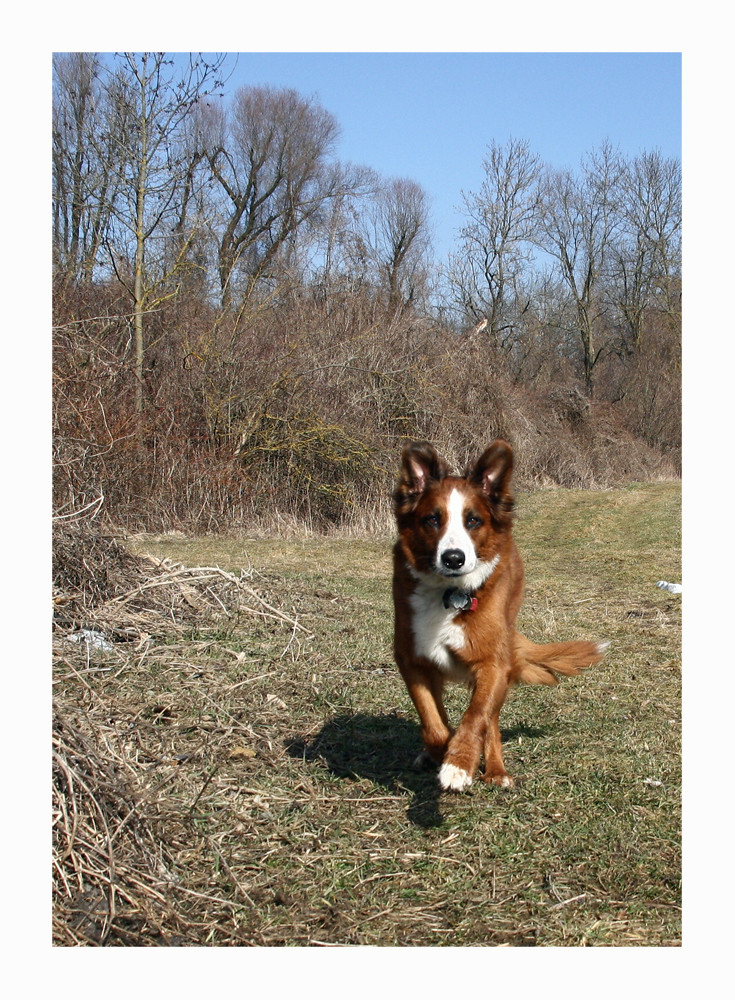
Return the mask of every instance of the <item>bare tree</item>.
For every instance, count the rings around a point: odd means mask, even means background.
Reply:
[[[515,322],[514,309],[518,309],[517,296],[519,279],[532,254],[531,239],[535,222],[538,194],[536,183],[540,170],[540,158],[530,151],[528,141],[511,139],[503,146],[492,142],[483,161],[485,176],[479,193],[462,193],[466,220],[460,231],[460,249],[450,260],[449,279],[454,299],[464,314],[476,322],[480,316],[487,319],[486,335],[497,348],[509,346]]]
[[[415,181],[405,178],[394,178],[378,184],[371,201],[358,222],[358,243],[367,264],[372,269],[379,284],[386,290],[388,309],[392,313],[414,301],[419,289],[425,282],[431,242],[430,238],[428,198],[423,188]]]
[[[680,291],[681,287],[681,169],[679,160],[664,159],[658,151],[643,153],[626,166],[621,178],[621,232],[613,261],[612,294],[623,321],[622,350],[631,355],[639,345],[647,312],[654,307],[662,312],[678,327],[681,313]]]
[[[212,114],[209,126],[208,162],[224,198],[223,216],[218,235],[218,269],[223,306],[228,309],[235,300],[234,284],[239,274],[244,276],[242,298],[246,300],[280,255],[284,254],[303,226],[319,217],[330,201],[342,193],[344,177],[339,165],[330,160],[338,135],[338,125],[333,116],[312,99],[307,99],[292,90],[266,87],[248,87],[237,90],[229,113]]]
[[[538,246],[553,258],[572,298],[576,320],[576,331],[582,351],[584,384],[587,395],[593,396],[593,372],[606,346],[604,340],[598,343],[597,334],[601,330],[604,307],[602,286],[612,247],[620,228],[619,200],[622,163],[619,155],[608,143],[604,143],[583,160],[580,174],[576,175],[569,170],[548,171],[542,181],[538,221],[534,239]]]
[[[108,231],[112,210],[119,187],[117,138],[111,127],[111,110],[110,89],[103,86],[104,65],[95,53],[58,53],[53,56],[52,179],[53,214],[53,252],[55,269],[66,277],[89,281],[99,260],[100,250]]]
[[[114,124],[122,192],[114,204],[113,215],[118,227],[115,246],[111,248],[111,263],[132,296],[136,382],[136,411],[140,437],[144,407],[145,316],[171,291],[167,286],[185,261],[187,242],[181,243],[180,224],[184,190],[191,179],[191,163],[183,140],[185,123],[193,107],[208,94],[221,88],[220,72],[224,59],[220,56],[210,63],[200,56],[190,55],[180,69],[165,53],[125,53],[117,58],[117,70],[109,77],[108,90],[116,115]],[[178,238],[178,250],[173,259],[165,244],[175,233]],[[118,261],[126,256],[132,263],[132,282]]]

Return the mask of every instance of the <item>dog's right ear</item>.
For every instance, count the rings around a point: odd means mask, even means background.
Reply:
[[[449,468],[447,464],[438,454],[432,445],[427,442],[415,442],[404,448],[402,455],[402,467],[401,476],[395,494],[395,501],[399,509],[412,506],[425,490],[430,481],[437,481],[449,474]]]

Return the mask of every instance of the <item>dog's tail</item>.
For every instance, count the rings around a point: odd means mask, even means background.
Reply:
[[[535,644],[516,631],[514,638],[513,656],[514,664],[513,679],[519,683],[552,685],[558,683],[557,674],[566,676],[575,675],[602,659],[610,642],[573,641],[547,644]]]

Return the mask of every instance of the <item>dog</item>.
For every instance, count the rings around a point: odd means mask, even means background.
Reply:
[[[494,440],[464,476],[451,475],[449,467],[428,442],[416,442],[403,449],[401,475],[393,497],[398,536],[393,552],[393,595],[395,611],[394,657],[420,719],[424,749],[416,763],[436,765],[442,790],[463,791],[472,783],[484,754],[484,782],[511,788],[514,782],[504,768],[498,717],[511,684],[556,684],[560,675],[574,675],[602,659],[608,643],[576,641],[537,645],[516,631],[515,622],[523,599],[524,567],[512,535],[513,497],[510,486],[514,455],[507,441]],[[446,681],[465,683],[472,690],[469,705],[455,732],[450,727],[442,696]]]

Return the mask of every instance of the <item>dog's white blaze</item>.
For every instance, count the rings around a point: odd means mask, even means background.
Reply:
[[[450,763],[443,763],[439,772],[439,781],[442,788],[448,790],[461,791],[468,787],[472,784],[472,776],[462,769],[455,766]]]
[[[463,574],[472,572],[477,564],[477,557],[474,545],[465,527],[464,520],[464,511],[465,495],[456,488],[451,491],[447,504],[448,519],[445,531],[439,540],[436,552],[436,568],[441,571],[442,567],[441,557],[444,552],[453,549],[461,550],[465,557],[465,562],[462,568]]]

